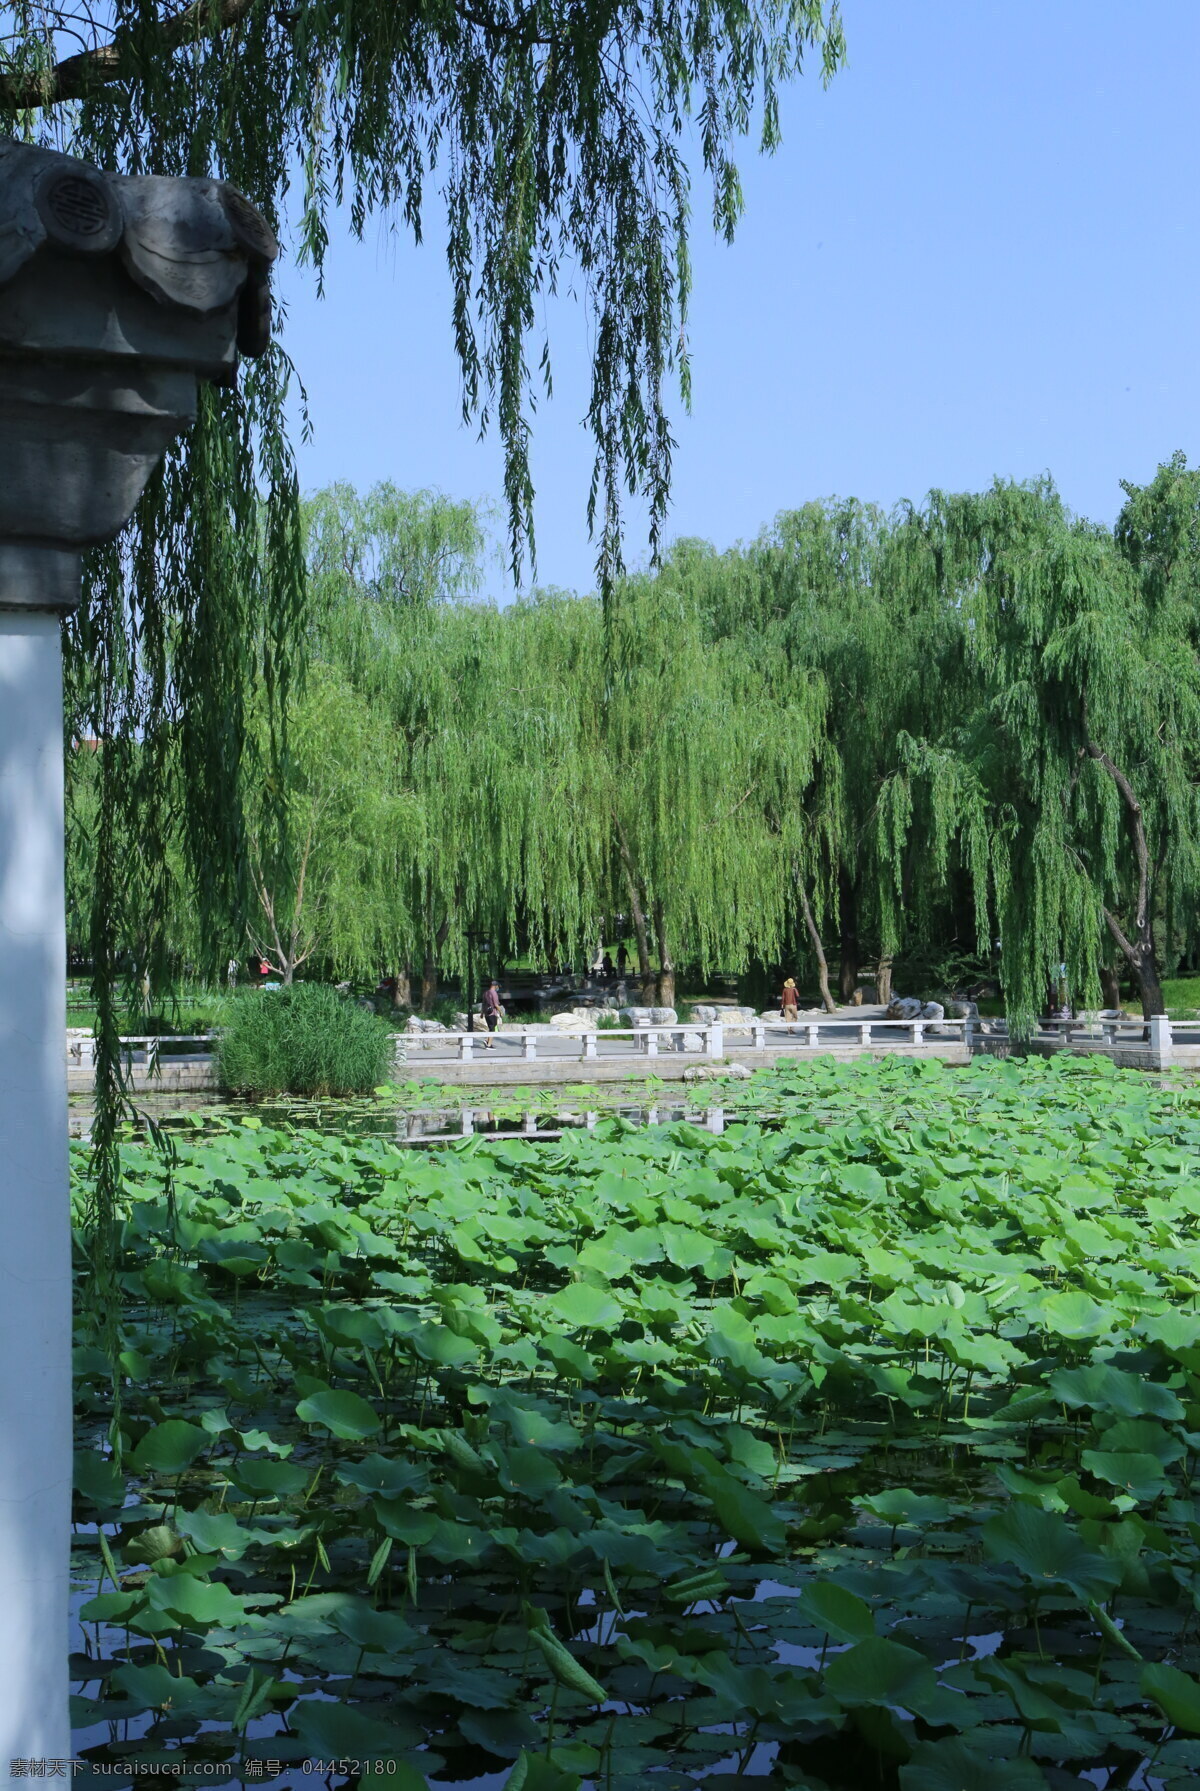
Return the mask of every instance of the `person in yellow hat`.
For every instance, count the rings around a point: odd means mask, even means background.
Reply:
[[[793,978],[788,977],[784,983],[781,1000],[781,1009],[782,1017],[785,1022],[795,1022],[798,1018],[798,995],[797,986]]]

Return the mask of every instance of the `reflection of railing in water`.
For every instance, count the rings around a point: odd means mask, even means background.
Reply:
[[[232,1111],[244,1108],[268,1127],[298,1124],[320,1131],[331,1130],[391,1138],[399,1146],[413,1146],[460,1143],[464,1137],[479,1136],[498,1141],[555,1141],[578,1131],[593,1130],[602,1120],[615,1118],[634,1126],[687,1123],[720,1135],[733,1118],[744,1117],[740,1111],[712,1105],[702,1108],[677,1100],[661,1100],[649,1107],[626,1102],[584,1112],[561,1108],[520,1113],[476,1107],[453,1107],[349,1112],[335,1100],[300,1109],[259,1102],[233,1103]],[[156,1122],[168,1131],[187,1123],[189,1131],[194,1113],[212,1111],[220,1120],[229,1117],[231,1107],[210,1097],[179,1110],[157,1114]],[[70,1118],[70,1136],[78,1141],[90,1138],[92,1113],[73,1111]],[[755,1120],[762,1121],[765,1110],[755,1107]]]
[[[633,1125],[671,1125],[681,1119],[719,1136],[725,1129],[725,1107],[707,1107],[703,1111],[674,1104],[663,1107],[624,1107],[620,1109],[588,1109],[580,1114],[526,1112],[521,1118],[521,1125],[513,1130],[503,1130],[503,1120],[485,1107],[462,1107],[453,1118],[446,1112],[411,1112],[400,1114],[396,1126],[396,1144],[452,1144],[460,1138],[478,1135],[492,1139],[556,1139],[572,1132],[593,1132],[601,1119],[623,1119]]]
[[[717,1136],[725,1132],[726,1110],[720,1106],[710,1106],[702,1111],[674,1105],[614,1110],[588,1110],[578,1115],[525,1112],[518,1128],[506,1130],[489,1109],[462,1108],[455,1117],[456,1123],[451,1126],[449,1113],[410,1113],[399,1116],[395,1130],[396,1143],[414,1145],[453,1143],[464,1137],[480,1135],[496,1141],[530,1139],[549,1142],[579,1130],[593,1130],[602,1118],[619,1117],[630,1123],[652,1126],[680,1121],[697,1124]],[[430,1129],[426,1123],[433,1120],[435,1129]]]

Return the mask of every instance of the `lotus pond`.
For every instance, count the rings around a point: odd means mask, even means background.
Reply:
[[[685,1121],[637,1130],[615,1117],[544,1143],[474,1137],[425,1153],[377,1137],[211,1119],[174,1138],[174,1161],[132,1139],[122,1239],[121,1463],[109,1453],[110,1370],[94,1344],[78,1350],[76,1752],[94,1763],[191,1763],[173,1782],[506,1787],[511,1791],[719,1788],[737,1777],[816,1791],[974,1791],[1183,1785],[1200,1775],[1200,1516],[1192,1484],[1200,1436],[1200,1098],[1094,1060],[1039,1061],[802,1063],[759,1075],[753,1092],[778,1118],[710,1134]],[[89,1158],[75,1147],[81,1203]]]

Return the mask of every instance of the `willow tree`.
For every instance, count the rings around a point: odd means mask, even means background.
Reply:
[[[422,853],[424,815],[405,781],[385,720],[371,710],[337,668],[319,662],[310,667],[303,690],[293,703],[288,753],[280,787],[252,795],[247,806],[252,895],[246,925],[249,944],[287,985],[314,958],[344,977],[377,975],[381,967],[411,952],[415,923],[407,905],[408,865]]]
[[[436,994],[438,965],[464,969],[473,940],[488,937],[499,955],[527,942],[538,952],[555,941],[573,953],[596,936],[602,901],[603,841],[590,795],[597,781],[581,716],[590,711],[602,653],[602,618],[598,601],[541,595],[506,608],[468,600],[476,586],[485,533],[474,507],[388,492],[386,505],[370,507],[343,488],[317,496],[309,509],[314,596],[313,652],[337,668],[392,743],[397,773],[421,817],[419,845],[395,871],[412,924],[411,942],[421,974],[421,1003],[428,1008]],[[411,993],[414,966],[403,954],[392,959],[399,992]],[[372,514],[370,555],[357,552],[361,517]]]
[[[487,513],[470,501],[452,499],[437,491],[408,492],[385,480],[362,494],[345,481],[317,490],[301,503],[312,625],[323,631],[370,617],[374,610],[426,609],[439,602],[456,601],[477,595],[483,583],[489,546]]]
[[[981,496],[932,496],[922,516],[932,578],[964,620],[963,637],[974,675],[974,699],[951,743],[988,802],[992,876],[1009,1012],[1020,1023],[1035,1013],[1065,962],[1070,985],[1085,1001],[1098,998],[1101,972],[1116,951],[1138,988],[1145,1016],[1164,1011],[1156,921],[1194,906],[1200,883],[1200,664],[1195,653],[1193,592],[1156,554],[1166,522],[1160,492],[1130,490],[1119,539],[1071,515],[1048,480],[1026,484],[997,483]]]
[[[810,804],[824,742],[826,692],[819,676],[788,689],[751,638],[736,633],[714,638],[703,573],[707,557],[693,544],[674,553],[657,576],[626,581],[616,596],[606,635],[606,676],[596,709],[597,757],[603,776],[595,797],[607,807],[613,847],[615,895],[630,912],[644,989],[652,985],[652,947],[657,956],[659,1001],[673,1006],[676,957],[682,952],[702,973],[718,963],[734,970],[778,956],[798,906],[803,906],[821,863]]]
[[[471,940],[486,937],[499,958],[527,943],[537,955],[557,941],[573,956],[595,938],[601,909],[602,838],[595,825],[592,769],[577,716],[600,633],[598,605],[582,600],[545,599],[520,603],[505,611],[478,604],[443,609],[414,642],[392,681],[394,713],[405,742],[407,774],[423,803],[429,852],[416,877],[427,937],[449,969],[464,969]]]
[[[743,554],[728,556],[723,588],[712,606],[715,627],[729,635],[754,631],[778,681],[791,694],[817,679],[829,693],[821,788],[811,809],[810,833],[816,853],[811,916],[805,922],[819,963],[829,931],[837,935],[841,995],[849,1000],[865,965],[872,964],[882,999],[889,998],[892,959],[948,929],[951,885],[958,871],[957,834],[932,854],[921,850],[913,806],[940,824],[943,807],[936,792],[945,789],[919,744],[938,736],[952,702],[949,694],[961,656],[957,622],[913,562],[908,546],[879,509],[856,500],[833,499],[782,513]]]
[[[501,434],[512,563],[532,546],[529,446],[534,391],[551,373],[534,340],[540,298],[563,282],[577,285],[593,350],[588,422],[596,448],[589,507],[605,581],[619,564],[623,493],[644,498],[656,547],[667,502],[672,444],[665,406],[672,377],[687,391],[689,173],[682,149],[694,120],[717,228],[731,236],[742,204],[734,154],[753,126],[764,150],[779,140],[779,91],[814,53],[827,79],[844,56],[835,0],[687,0],[680,7],[615,7],[602,0],[415,4],[376,0],[193,0],[182,6],[123,0],[95,9],[55,0],[6,0],[0,8],[0,128],[127,173],[187,174],[229,180],[261,208],[285,244],[320,271],[335,209],[361,234],[373,214],[399,222],[420,241],[434,192],[451,276],[449,318],[461,370],[463,416]],[[96,822],[99,855],[90,940],[101,1012],[98,1097],[99,1209],[111,1216],[115,1198],[117,945],[131,902],[155,918],[172,823],[164,794],[168,759],[179,760],[189,796],[181,834],[210,952],[244,902],[250,878],[246,794],[265,774],[255,755],[252,710],[259,684],[273,708],[268,761],[277,773],[285,754],[286,693],[303,646],[304,590],[297,488],[285,425],[291,367],[279,346],[229,391],[204,393],[196,425],[149,486],[122,544],[89,559],[82,606],[64,634],[69,732],[106,740]],[[127,879],[114,850],[123,826],[141,841],[139,862]],[[167,967],[161,924],[150,950]]]

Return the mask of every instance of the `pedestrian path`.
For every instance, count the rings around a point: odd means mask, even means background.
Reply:
[[[395,1034],[397,1080],[428,1079],[451,1085],[517,1086],[637,1081],[702,1081],[743,1074],[780,1060],[823,1054],[843,1061],[860,1056],[905,1055],[965,1064],[977,1053],[1005,1056],[1020,1048],[1046,1056],[1062,1050],[1108,1056],[1120,1065],[1148,1070],[1200,1070],[1200,1023],[1174,1022],[1161,1015],[1147,1021],[1109,1018],[1042,1022],[1032,1039],[1018,1046],[1002,1019],[887,1020],[880,1010],[843,1009],[832,1015],[809,1012],[793,1023],[764,1017],[734,1025],[685,1023],[564,1032],[553,1026],[504,1025],[493,1034],[470,1030]],[[216,1087],[211,1034],[171,1038],[133,1037],[122,1040],[134,1089],[186,1092]],[[89,1092],[93,1084],[94,1040],[77,1036],[68,1049],[68,1084],[71,1092]]]

